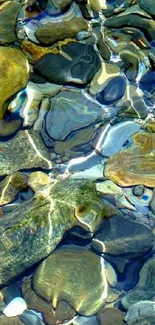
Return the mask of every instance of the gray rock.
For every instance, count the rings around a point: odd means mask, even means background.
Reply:
[[[26,325],[45,325],[45,324],[39,316],[34,312],[30,310],[25,310],[23,314],[19,316],[19,319]]]
[[[79,91],[72,91],[74,92],[66,91],[62,91],[58,95],[51,99],[51,108],[47,114],[45,122],[46,124],[46,131],[50,137],[55,140],[61,141],[65,139],[71,132],[85,127],[95,122],[101,121],[103,112],[103,109],[88,99]]]
[[[81,31],[77,33],[76,37],[78,41],[84,40],[88,38],[88,36],[89,38],[91,34],[90,33],[90,32],[85,31]]]
[[[125,321],[126,319],[128,325],[154,325],[155,323],[155,301],[139,301],[130,307],[125,318]]]
[[[150,249],[154,244],[155,238],[150,228],[140,223],[129,220],[119,215],[111,218],[105,221],[100,231],[94,238],[92,242],[92,247],[96,249],[100,252],[104,252],[115,255],[128,254],[133,257],[138,255]]]
[[[22,295],[21,291],[19,287],[16,283],[14,283],[12,284],[5,289],[4,297],[6,304],[9,304],[11,301],[12,300],[17,297],[22,297]]]
[[[147,261],[142,268],[139,274],[139,281],[136,287],[132,290],[128,292],[126,296],[122,298],[121,302],[123,306],[125,309],[129,309],[132,305],[140,301],[145,300],[150,300],[154,297],[155,291],[155,255]]]
[[[24,169],[37,168],[39,167],[47,169],[51,169],[52,165],[48,151],[44,145],[40,136],[37,131],[32,131],[29,130],[25,131],[19,131],[15,137],[9,140],[4,142],[0,142],[0,175],[10,174],[20,169]]]

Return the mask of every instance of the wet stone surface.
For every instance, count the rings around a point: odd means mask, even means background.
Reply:
[[[153,0],[47,0],[0,0],[0,325],[56,325],[60,324],[83,325],[155,325],[154,309],[155,287],[154,283],[155,257],[155,103],[155,4]]]

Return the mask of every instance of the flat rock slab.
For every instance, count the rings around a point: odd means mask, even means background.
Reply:
[[[38,167],[46,169],[51,169],[52,165],[48,151],[44,145],[40,136],[37,131],[19,131],[16,136],[9,140],[4,142],[0,142],[0,175],[10,174],[20,169],[25,169],[38,168]]]

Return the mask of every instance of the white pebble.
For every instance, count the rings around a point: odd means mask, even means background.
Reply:
[[[20,297],[17,297],[13,299],[5,308],[3,312],[7,317],[17,316],[21,314],[27,309],[27,305],[24,299]]]

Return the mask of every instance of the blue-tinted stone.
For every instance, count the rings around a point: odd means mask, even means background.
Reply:
[[[4,297],[6,304],[9,304],[14,298],[18,297],[22,297],[21,291],[19,287],[15,282],[14,284],[12,284],[6,288],[5,292]]]
[[[126,86],[126,81],[124,77],[118,76],[109,81],[109,82],[105,88],[100,92],[97,98],[97,99],[101,104],[106,105],[110,105],[116,102],[120,99],[121,99],[124,94]]]
[[[19,316],[20,320],[26,325],[45,325],[44,323],[39,316],[32,311],[30,310],[25,310],[23,314]]]
[[[139,87],[144,91],[146,91],[152,93],[155,88],[155,72],[151,71],[149,71],[143,75],[139,83]]]

